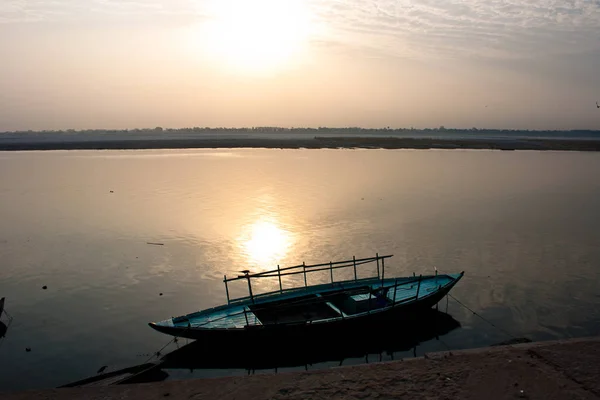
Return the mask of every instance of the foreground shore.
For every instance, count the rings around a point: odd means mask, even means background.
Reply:
[[[275,138],[270,139],[260,138],[225,138],[221,139],[209,138],[161,139],[124,139],[76,140],[70,139],[47,141],[0,141],[0,151],[66,150],[116,150],[139,149],[179,149],[202,148],[268,148],[291,149],[369,148],[392,149],[484,149],[507,150],[538,150],[573,151],[600,151],[600,140],[589,140],[575,139],[571,140],[557,139],[456,139],[450,138],[444,139],[382,137],[315,137],[283,139]]]
[[[422,358],[338,368],[310,372],[273,374],[238,377],[177,381],[92,388],[55,389],[6,393],[1,397],[5,400],[74,399],[238,399],[357,399],[372,398],[389,399],[393,398],[412,399],[483,399],[487,400],[504,399],[600,399],[600,337],[560,341],[532,343],[452,352],[430,353]]]

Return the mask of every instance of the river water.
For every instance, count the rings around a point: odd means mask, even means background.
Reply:
[[[573,152],[442,150],[318,150],[214,149],[202,150],[3,152],[0,156],[0,297],[6,296],[6,309],[13,318],[5,339],[0,340],[0,391],[57,386],[93,375],[103,364],[111,370],[144,362],[172,338],[149,329],[147,323],[225,303],[223,274],[234,275],[245,269],[256,271],[301,263],[317,263],[393,253],[386,267],[386,276],[465,271],[465,276],[451,293],[495,327],[450,299],[447,311],[461,326],[437,339],[427,340],[402,357],[439,350],[484,346],[508,339],[507,334],[538,341],[600,334],[600,154]],[[171,374],[175,377],[241,374],[245,370],[208,370]],[[243,295],[242,287],[231,293]],[[269,290],[268,283],[256,290]]]

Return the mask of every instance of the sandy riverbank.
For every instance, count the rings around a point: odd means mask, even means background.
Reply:
[[[483,399],[487,400],[504,399],[600,399],[600,338],[587,338],[561,341],[523,344],[453,352],[431,353],[423,358],[329,369],[311,372],[277,374],[197,380],[173,381],[94,388],[53,389],[2,394],[3,400],[74,399],[202,399],[363,399],[368,398],[391,399]]]
[[[261,138],[236,138],[232,139],[198,138],[170,139],[123,139],[81,140],[66,139],[59,141],[0,141],[0,151],[62,150],[93,150],[160,149],[210,148],[268,148],[291,149],[366,148],[397,149],[485,149],[508,150],[553,150],[576,151],[600,151],[600,140],[588,140],[576,139],[572,140],[556,139],[520,139],[516,140],[494,139],[439,139],[417,138],[379,137],[308,137],[306,138],[269,139]]]

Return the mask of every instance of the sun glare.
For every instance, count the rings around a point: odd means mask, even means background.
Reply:
[[[208,17],[201,25],[200,32],[196,31],[194,40],[201,41],[211,57],[218,59],[220,63],[244,72],[273,70],[287,63],[293,62],[295,57],[299,55],[307,42],[311,27],[308,9],[301,0],[216,0],[209,3],[205,11]]]
[[[254,223],[245,229],[240,239],[243,249],[251,263],[256,263],[258,267],[270,268],[284,258],[291,243],[291,238],[289,233],[281,228],[274,222],[267,220],[259,220]]]

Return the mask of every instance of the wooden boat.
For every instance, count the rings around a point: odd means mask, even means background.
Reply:
[[[322,339],[328,335],[349,334],[368,324],[418,313],[437,304],[463,276],[464,272],[453,274],[438,274],[403,277],[385,278],[385,261],[393,255],[378,256],[374,257],[311,265],[304,264],[251,274],[248,270],[240,271],[244,274],[233,278],[224,277],[228,304],[148,324],[159,332],[178,337],[206,340],[252,340],[274,338],[284,335],[290,340],[309,340],[313,337]],[[279,290],[253,295],[252,279],[278,278]],[[246,280],[248,287],[248,296],[230,299],[228,285],[231,281]],[[330,282],[308,286],[307,281],[308,275],[329,270]],[[293,275],[304,275],[304,285],[283,289],[282,278]],[[352,269],[354,278],[335,281],[333,272],[341,269]],[[376,265],[376,275],[359,279],[357,269]]]

